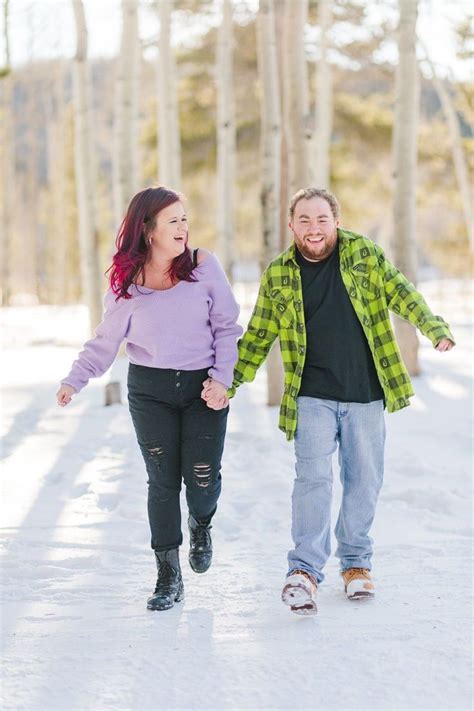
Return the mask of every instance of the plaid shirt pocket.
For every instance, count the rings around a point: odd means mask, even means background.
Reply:
[[[288,289],[283,290],[277,289],[273,289],[270,293],[270,297],[272,304],[272,311],[281,329],[288,329],[292,328],[296,318],[296,313],[293,301],[293,292]]]

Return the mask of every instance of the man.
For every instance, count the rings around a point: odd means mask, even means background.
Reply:
[[[455,344],[448,325],[432,313],[420,293],[386,258],[381,248],[364,236],[339,228],[339,206],[335,196],[324,190],[308,188],[296,193],[290,201],[289,225],[295,240],[289,248],[270,263],[263,275],[256,304],[246,331],[239,343],[239,356],[229,397],[241,383],[252,381],[275,340],[279,336],[285,375],[279,425],[289,440],[295,438],[296,474],[292,499],[292,533],[294,547],[288,554],[288,571],[281,598],[296,614],[316,614],[316,590],[324,578],[323,570],[330,553],[330,522],[332,487],[332,456],[338,446],[343,495],[335,532],[341,572],[347,597],[351,600],[374,597],[374,585],[370,575],[373,542],[369,535],[383,478],[385,429],[384,408],[392,412],[409,405],[409,399],[414,393],[394,336],[388,310],[413,323],[441,351],[450,350]],[[203,395],[211,406],[217,406],[222,393],[217,384],[206,382]]]

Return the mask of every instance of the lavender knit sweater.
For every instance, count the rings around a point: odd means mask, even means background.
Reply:
[[[78,392],[87,385],[90,378],[101,376],[113,363],[123,339],[127,341],[126,352],[131,363],[156,368],[184,370],[195,370],[207,368],[210,376],[228,387],[232,385],[234,365],[237,359],[237,339],[242,333],[242,328],[236,324],[239,308],[233,296],[229,282],[216,257],[210,253],[193,271],[196,282],[181,281],[168,290],[161,291],[133,285],[128,289],[133,298],[117,300],[111,289],[106,293],[104,301],[105,310],[101,324],[97,327],[94,338],[87,342],[74,363],[69,374],[60,382],[70,385]]]

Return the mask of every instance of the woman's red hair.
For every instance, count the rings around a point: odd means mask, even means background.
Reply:
[[[156,217],[160,211],[174,203],[183,200],[181,195],[164,187],[160,186],[147,188],[139,192],[132,198],[116,239],[117,250],[113,257],[111,266],[105,274],[109,274],[110,287],[117,298],[131,298],[128,289],[132,283],[144,284],[145,276],[144,267],[150,256],[150,247],[148,243],[148,234],[153,231],[156,224]],[[191,251],[186,247],[182,254],[173,259],[168,274],[173,282],[182,281],[195,281],[191,274],[193,267]]]

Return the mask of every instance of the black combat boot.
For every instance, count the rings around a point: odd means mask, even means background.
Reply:
[[[160,611],[169,609],[173,606],[175,602],[180,602],[184,596],[184,589],[181,571],[179,561],[179,551],[177,548],[161,552],[155,551],[158,573],[157,583],[153,595],[148,598],[147,603],[147,608],[151,610],[156,610]]]
[[[190,540],[189,561],[190,565],[194,572],[199,573],[203,573],[207,571],[211,564],[212,558],[212,543],[210,531],[212,527],[207,523],[198,523],[190,513],[188,521]]]

